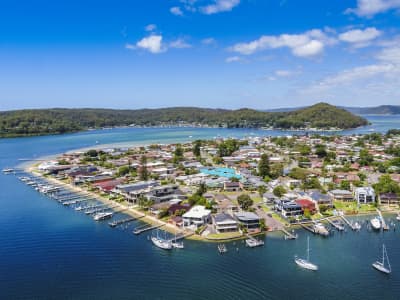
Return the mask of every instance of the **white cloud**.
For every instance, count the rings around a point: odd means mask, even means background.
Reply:
[[[170,42],[169,47],[172,48],[176,48],[180,49],[187,48],[191,48],[192,46],[188,43],[184,41],[185,40],[180,38],[174,41]]]
[[[363,94],[368,95],[369,89],[378,96],[379,92],[388,95],[393,95],[399,92],[398,87],[400,80],[400,47],[389,47],[391,48],[386,48],[376,55],[377,62],[373,64],[351,68],[326,77],[309,87],[304,89],[303,90],[302,94],[317,96],[323,96],[330,93],[337,94],[345,92],[355,94]]]
[[[398,47],[392,47],[384,49],[376,56],[378,59],[382,61],[400,65],[400,46],[396,46]]]
[[[240,0],[214,0],[214,2],[215,3],[200,7],[200,11],[203,13],[208,15],[223,12],[230,11],[235,7],[240,4]]]
[[[140,48],[148,51],[155,54],[160,53],[166,51],[166,49],[162,44],[162,36],[160,35],[151,35],[142,39],[136,43],[136,48]],[[133,49],[128,47],[127,47],[129,49]]]
[[[357,7],[355,8],[350,8],[345,11],[345,13],[353,13],[359,16],[360,17],[371,17],[375,15],[376,14],[382,13],[393,9],[399,9],[400,7],[400,0],[358,0],[357,3]]]
[[[237,56],[232,56],[227,58],[226,57],[225,62],[229,63],[241,61],[242,59],[241,57]]]
[[[201,43],[205,45],[212,45],[216,43],[216,40],[213,38],[206,38],[202,40]]]
[[[183,16],[183,13],[180,7],[176,6],[175,7],[171,7],[170,10],[171,13],[177,16]]]
[[[146,26],[145,29],[147,31],[153,31],[158,27],[154,24],[150,24]]]
[[[375,39],[381,35],[382,33],[374,27],[370,27],[363,30],[359,29],[350,30],[346,32],[342,33],[338,37],[340,41],[343,41],[348,43],[353,44],[354,47],[359,48],[364,47],[369,45],[371,41]]]
[[[273,73],[277,76],[280,77],[291,77],[295,75],[299,74],[299,71],[283,70],[277,70]]]
[[[332,45],[336,43],[335,39],[327,36],[323,31],[316,29],[300,34],[282,34],[278,36],[262,36],[258,39],[248,43],[239,43],[231,47],[230,50],[244,55],[249,55],[262,50],[286,47],[290,48],[294,56],[307,57],[314,56],[321,53],[326,45]]]

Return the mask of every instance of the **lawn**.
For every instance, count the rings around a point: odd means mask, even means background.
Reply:
[[[348,202],[342,201],[334,201],[334,205],[337,210],[342,210],[346,212],[366,212],[375,211],[376,207],[372,204],[361,204],[358,208],[357,202],[355,201]]]

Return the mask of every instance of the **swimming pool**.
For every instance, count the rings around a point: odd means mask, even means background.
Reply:
[[[242,178],[242,176],[238,174],[236,174],[235,170],[232,168],[204,168],[200,169],[201,174],[202,173],[220,177],[232,178],[233,177],[240,179]]]

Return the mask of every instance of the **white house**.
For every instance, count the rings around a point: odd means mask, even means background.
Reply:
[[[371,187],[360,187],[355,190],[355,197],[358,203],[370,203],[375,201],[375,193],[373,188]]]
[[[199,205],[195,205],[197,206],[194,206],[187,212],[182,216],[183,220],[183,226],[189,226],[193,225],[196,227],[198,227],[205,224],[209,222],[211,215],[211,210],[207,209],[203,206]]]

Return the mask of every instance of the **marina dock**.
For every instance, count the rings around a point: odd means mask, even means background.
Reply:
[[[281,230],[285,235],[285,240],[288,240],[297,239],[298,235],[297,234],[295,235],[291,233],[284,228],[281,228]]]
[[[141,226],[134,229],[133,232],[136,235],[138,235],[144,232],[159,228],[165,225],[166,224],[152,225],[147,224],[142,226]]]
[[[328,222],[334,227],[338,230],[340,231],[344,231],[345,229],[343,225],[338,224],[338,223],[331,220],[332,219],[327,219]]]
[[[314,229],[311,227],[301,223],[299,223],[300,226],[305,229],[315,234],[316,233]]]
[[[143,217],[136,218],[134,217],[130,217],[128,218],[122,219],[111,222],[108,223],[110,227],[114,227],[113,228],[118,226],[119,225],[120,225],[132,222],[137,220]]]
[[[345,223],[353,230],[358,230],[356,226],[353,225],[355,224],[353,224],[342,215],[343,216],[340,216]]]

